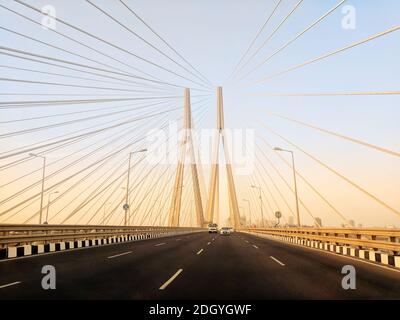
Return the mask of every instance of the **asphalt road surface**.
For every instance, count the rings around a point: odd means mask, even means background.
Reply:
[[[400,272],[344,257],[315,250],[273,241],[237,232],[229,236],[225,236],[201,232],[200,233],[75,250],[4,261],[0,262],[0,299],[400,299]],[[43,290],[41,284],[43,276],[41,272],[43,265],[53,265],[56,270],[56,290]],[[356,270],[356,290],[343,290],[341,283],[344,276],[341,272],[343,265],[353,265]]]

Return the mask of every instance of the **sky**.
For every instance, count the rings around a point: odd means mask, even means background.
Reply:
[[[259,197],[250,186],[255,183],[263,187],[263,213],[271,219],[275,211],[281,211],[286,219],[295,209],[294,195],[288,187],[293,187],[292,170],[264,142],[294,151],[297,170],[347,219],[369,227],[399,226],[400,197],[400,169],[398,157],[328,135],[272,115],[278,114],[398,152],[400,148],[399,95],[284,97],[269,94],[306,93],[376,92],[398,90],[399,76],[400,30],[320,61],[262,82],[259,80],[399,25],[400,2],[394,0],[374,1],[348,1],[253,73],[240,81],[241,77],[341,1],[304,0],[253,59],[234,78],[230,75],[278,1],[205,0],[201,1],[140,1],[126,0],[127,4],[132,8],[178,52],[216,86],[223,86],[226,129],[254,129],[256,140],[255,154],[251,155],[258,169],[251,175],[234,175],[241,214],[250,217],[247,203],[242,199],[249,199],[253,221],[260,220]],[[139,39],[85,1],[25,0],[38,9],[51,4],[56,10],[56,16],[125,50],[125,52],[57,22],[55,30],[98,50],[97,53],[0,7],[0,26],[106,64],[102,66],[86,59],[0,29],[1,46],[100,68],[116,67],[122,72],[135,73],[137,68],[166,82],[191,87],[194,123],[199,129],[215,128],[216,98],[213,90],[209,93],[192,89],[200,88],[198,79]],[[134,122],[132,126],[122,126],[45,154],[49,162],[56,161],[48,170],[49,175],[73,162],[77,163],[45,181],[48,186],[58,183],[104,157],[110,152],[150,130],[161,126],[162,121],[181,121],[183,98],[159,99],[162,105],[146,106],[150,101],[57,105],[42,107],[0,108],[0,135],[58,123],[55,127],[30,133],[0,138],[1,156],[14,149],[91,127],[100,128],[108,121],[118,121],[175,108],[169,113]],[[84,99],[119,97],[182,95],[182,88],[159,85],[155,92],[142,93],[5,81],[3,78],[103,87],[133,89],[119,80],[107,78],[108,83],[11,69],[4,66],[9,66],[100,80],[107,79],[91,74],[81,73],[0,54],[1,89],[1,104],[14,101]],[[128,151],[122,151],[75,187],[86,171],[46,192],[45,203],[50,192],[59,191],[53,198],[66,194],[50,206],[50,214],[60,213],[51,222],[59,223],[72,212],[78,211],[69,223],[85,222],[94,213],[97,221],[115,207],[110,223],[121,223],[123,190]],[[40,191],[40,183],[19,195],[28,185],[41,180],[41,159],[32,157],[20,164],[7,167],[10,163],[28,156],[22,155],[0,159],[0,222],[24,222],[38,210],[40,197],[34,198],[29,206],[12,208]],[[133,168],[133,179],[144,183],[131,193],[132,207],[138,208],[132,223],[150,223],[163,220],[169,207],[167,190],[171,190],[174,173],[174,167],[160,167],[147,174],[148,164],[142,162]],[[118,1],[93,0],[94,4],[116,17],[122,23],[183,65],[189,67],[153,34]],[[313,222],[310,214],[322,219],[323,225],[336,226],[343,222],[333,210],[298,177],[298,194],[305,206],[300,206],[302,221],[310,226]],[[283,0],[245,58],[245,62],[274,30],[299,1]],[[389,209],[317,163],[283,139],[267,130],[265,125],[312,155],[394,209]],[[189,171],[187,167],[184,181],[182,211],[186,225],[193,219]],[[0,4],[41,23],[42,15],[11,0],[1,0]],[[221,169],[220,224],[226,224],[229,210],[227,203],[226,176]],[[355,29],[343,29],[343,6],[351,6],[355,13]],[[110,112],[109,108],[126,112],[64,125],[59,123]],[[13,120],[81,111],[85,113],[17,122]],[[109,188],[83,208],[79,209],[80,203],[109,184]],[[100,144],[111,142],[92,156],[79,159]],[[204,185],[208,184],[209,168],[206,164],[203,169]],[[141,140],[134,145],[134,149],[146,147],[146,143]],[[134,54],[165,68],[160,68],[135,57]],[[192,79],[195,83],[164,70],[166,69]],[[290,154],[280,154],[290,162]],[[278,173],[264,155],[276,166]],[[37,222],[36,216],[29,222]]]

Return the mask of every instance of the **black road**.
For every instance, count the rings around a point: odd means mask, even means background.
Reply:
[[[204,233],[179,236],[76,250],[4,261],[0,262],[0,299],[400,299],[400,272],[340,256],[269,240],[242,233],[235,233],[229,236]],[[56,290],[44,290],[41,285],[42,277],[41,270],[44,265],[53,265],[56,270]],[[341,283],[344,276],[341,272],[343,265],[353,265],[356,270],[356,290],[343,290]]]

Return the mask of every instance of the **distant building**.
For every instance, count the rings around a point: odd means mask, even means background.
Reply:
[[[355,223],[354,220],[349,220],[348,223],[349,227],[354,228],[355,227]]]
[[[354,220],[348,220],[346,224],[341,224],[341,227],[344,228],[355,228],[355,224]]]
[[[318,227],[322,227],[322,219],[318,217],[315,217],[315,226]]]

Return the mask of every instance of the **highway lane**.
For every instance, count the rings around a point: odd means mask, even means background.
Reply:
[[[400,273],[339,256],[261,238],[251,235],[240,233],[226,236],[204,233],[193,234],[92,248],[2,262],[0,264],[0,299],[22,298],[53,299],[231,299],[320,299],[375,298],[382,299],[391,298],[400,299]],[[57,290],[41,290],[41,267],[46,264],[55,265],[57,272]],[[341,268],[349,264],[355,266],[357,273],[357,290],[344,290],[341,286],[342,275]]]
[[[227,299],[400,299],[400,272],[393,271],[340,256],[278,242],[246,234],[236,233],[230,236],[219,236],[214,246],[205,252],[202,263],[193,265],[186,270],[187,278],[181,278],[177,280],[168,292],[164,292],[157,298],[166,299],[218,299],[222,298]],[[356,290],[344,290],[341,285],[343,275],[340,271],[344,265],[353,265],[356,270]],[[195,274],[201,274],[200,278],[191,276]]]
[[[195,257],[198,250],[199,243],[206,243],[210,237],[206,232],[192,234],[104,246],[78,250],[66,251],[58,253],[0,262],[0,285],[20,281],[21,283],[0,290],[0,299],[29,299],[33,298],[42,299],[140,299],[151,298],[152,295],[171,274],[176,271],[176,266],[179,261],[184,261]],[[41,268],[45,265],[53,265],[57,272],[57,290],[42,290],[41,285]],[[161,243],[165,245],[157,246]]]
[[[291,245],[270,240],[252,235],[244,234],[243,238],[250,241],[260,247],[260,250],[274,257],[278,257],[285,265],[287,272],[285,275],[286,283],[290,283],[290,289],[292,293],[296,292],[296,296],[301,296],[305,298],[352,299],[400,299],[400,271],[393,271],[367,262],[363,262],[355,259],[304,247],[296,245]],[[343,290],[341,283],[343,276],[340,271],[344,265],[351,265],[355,267],[357,290]],[[282,283],[280,278],[276,281]],[[304,288],[308,289],[304,293]]]

